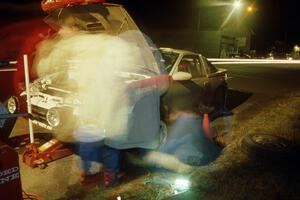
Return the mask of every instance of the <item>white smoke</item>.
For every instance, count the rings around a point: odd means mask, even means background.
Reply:
[[[132,82],[155,75],[159,73],[158,65],[149,47],[140,32],[131,32],[116,36],[108,35],[104,33],[93,34],[85,32],[75,31],[66,28],[62,28],[55,37],[41,42],[37,49],[34,64],[34,68],[39,77],[42,77],[50,74],[63,72],[67,74],[67,77],[63,76],[56,82],[72,85],[77,84],[77,94],[81,99],[82,103],[80,109],[80,124],[87,124],[93,123],[106,130],[112,136],[116,134],[122,134],[127,132],[128,117],[135,103],[139,98],[136,94],[129,91],[127,87]]]

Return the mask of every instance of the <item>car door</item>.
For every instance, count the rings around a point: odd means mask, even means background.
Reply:
[[[182,83],[190,90],[191,95],[191,99],[195,105],[199,106],[200,103],[205,104],[209,104],[210,98],[208,98],[209,96],[211,85],[209,77],[207,75],[207,71],[206,71],[200,56],[198,55],[192,55],[183,57],[183,61],[184,60],[186,59],[190,61],[191,65],[189,66],[190,68],[190,72],[192,76],[191,80],[186,83]]]
[[[204,56],[200,56],[200,59],[204,70],[205,70],[210,83],[210,85],[213,90],[220,86],[220,85],[224,84],[226,78],[225,74],[225,70],[219,69],[219,70],[207,60]]]
[[[178,111],[197,112],[200,103],[204,100],[202,95],[205,95],[208,85],[207,78],[201,64],[199,56],[195,54],[185,55],[179,58],[174,67],[173,75],[177,72],[183,72],[188,73],[192,76],[190,80],[175,81],[170,85],[169,89],[166,93],[163,98],[164,105],[167,106],[169,113]]]
[[[226,70],[222,69],[218,69],[207,60],[204,56],[200,56],[203,68],[206,72],[209,84],[209,87],[207,91],[207,95],[210,99],[211,97],[211,102],[216,100],[215,97],[218,92],[217,90],[218,90],[222,89],[225,93],[221,92],[224,96],[227,88],[227,81],[226,83],[227,77]]]

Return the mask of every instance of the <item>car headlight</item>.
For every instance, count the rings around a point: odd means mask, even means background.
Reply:
[[[58,110],[54,109],[49,109],[46,115],[46,119],[49,125],[51,125],[53,127],[57,127],[60,123],[60,114]]]
[[[7,102],[7,109],[10,114],[12,114],[16,112],[17,110],[17,105],[18,107],[17,102],[17,101],[16,97],[10,97]]]

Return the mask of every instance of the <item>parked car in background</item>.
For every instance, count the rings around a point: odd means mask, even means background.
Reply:
[[[265,58],[271,60],[277,59],[284,60],[290,60],[294,59],[293,56],[293,55],[286,53],[283,52],[279,53],[275,52],[271,52],[267,54]]]
[[[202,55],[190,51],[168,48],[159,48],[165,61],[166,70],[173,79],[174,81],[162,99],[165,111],[168,113],[178,110],[185,110],[197,112],[203,112],[203,106],[211,108],[211,111],[215,111],[224,107],[226,102],[227,84],[227,77],[226,70],[222,69],[218,69],[213,65]]]
[[[229,57],[231,58],[244,59],[242,58],[247,59],[251,59],[252,58],[249,54],[243,53],[232,53],[228,55],[230,56]]]

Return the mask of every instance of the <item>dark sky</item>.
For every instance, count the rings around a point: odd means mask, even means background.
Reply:
[[[295,44],[300,42],[300,29],[298,21],[299,14],[298,13],[298,8],[297,1],[293,1],[273,0],[263,0],[258,3],[259,10],[256,14],[255,21],[253,25],[254,30],[255,34],[253,40],[253,45],[259,48],[266,48],[269,46],[274,45],[279,41],[287,43],[289,50]]]
[[[253,13],[251,26],[253,31],[252,48],[264,51],[277,44],[284,41],[287,45],[287,49],[291,48],[293,44],[300,43],[300,30],[299,26],[297,1],[293,0],[256,0],[254,2],[258,10]],[[141,28],[146,30],[161,29],[170,29],[174,31],[195,25],[195,13],[200,4],[205,2],[224,3],[229,3],[229,0],[147,0],[111,0],[110,2],[122,3]],[[39,9],[39,1],[35,0],[2,0],[0,3],[0,25],[12,19],[19,20],[30,17],[42,15],[42,13]],[[210,9],[210,7],[206,7],[206,9]],[[35,2],[37,4],[31,4]],[[28,10],[34,10],[29,12]]]
[[[293,0],[261,0],[251,1],[249,0],[248,3],[253,3],[257,9],[252,15],[251,27],[253,31],[252,48],[267,52],[272,46],[282,46],[282,43],[286,43],[286,50],[289,51],[293,45],[300,42],[300,24],[298,19],[299,17],[298,11],[299,9],[297,1]],[[167,20],[174,20],[178,18],[179,13],[183,16],[187,16],[192,14],[191,10],[193,7],[197,7],[197,2],[202,0],[166,0],[162,1],[156,0],[120,0],[117,2],[122,2],[132,15],[136,18],[140,18],[147,23],[145,24],[153,28],[160,27],[159,23],[163,23]],[[220,1],[206,0],[210,2],[222,2]],[[175,22],[175,27],[179,25]],[[149,19],[153,16],[154,20]],[[222,1],[225,2],[232,2],[230,1]],[[209,10],[209,7],[205,8]],[[183,22],[179,20],[181,24]],[[155,23],[158,23],[156,26]]]

